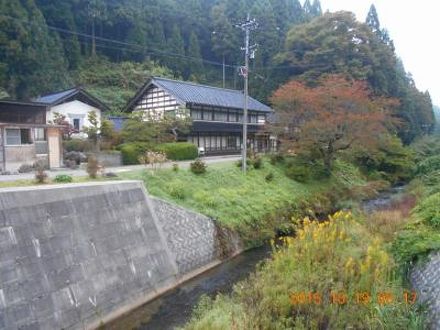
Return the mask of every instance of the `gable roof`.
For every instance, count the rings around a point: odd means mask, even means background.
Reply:
[[[244,103],[244,97],[242,92],[237,90],[227,89],[198,84],[190,82],[180,81],[156,77],[151,77],[128,104],[125,110],[130,112],[136,103],[152,85],[160,88],[166,91],[177,99],[181,103],[185,104],[189,103],[216,106],[230,108],[243,109]],[[270,107],[250,97],[249,96],[248,110],[267,112],[273,111]]]
[[[75,87],[70,89],[54,93],[48,94],[37,98],[33,101],[40,103],[43,103],[52,106],[58,105],[63,103],[68,100],[73,99],[81,98],[92,105],[103,110],[109,110],[109,107],[101,101],[80,87]]]

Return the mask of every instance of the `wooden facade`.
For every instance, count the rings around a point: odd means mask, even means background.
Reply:
[[[143,111],[146,119],[151,118],[159,119],[168,113],[175,113],[180,109],[186,109],[185,113],[191,117],[192,125],[190,133],[184,137],[187,141],[193,143],[204,150],[206,154],[233,154],[240,153],[242,148],[243,108],[242,110],[243,98],[241,92],[183,82],[154,78],[141,89],[127,107],[126,111]],[[276,147],[275,142],[268,133],[264,132],[264,126],[271,109],[252,99],[254,107],[248,110],[248,139],[247,143],[250,149],[259,152],[270,151]],[[231,102],[231,98],[235,100],[235,104]],[[163,82],[167,83],[164,88]],[[205,98],[205,94],[210,94]]]
[[[32,165],[37,161],[41,160],[45,162],[51,167],[60,167],[62,163],[61,128],[60,126],[46,124],[46,105],[38,103],[9,101],[0,101],[0,171],[16,172],[23,164]]]

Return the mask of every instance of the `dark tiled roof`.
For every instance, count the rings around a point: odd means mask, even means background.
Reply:
[[[149,81],[127,106],[127,110],[131,110],[130,107],[133,107],[135,103],[145,92],[149,86],[154,85],[163,89],[175,97],[182,103],[191,103],[230,108],[243,109],[244,103],[244,97],[242,92],[237,90],[226,89],[193,83],[189,82],[179,81],[164,78],[152,77]],[[273,110],[266,105],[250,97],[249,98],[249,110],[266,112],[270,112]]]
[[[82,101],[89,104],[102,110],[109,110],[108,106],[98,99],[80,87],[76,87],[70,89],[46,95],[39,97],[34,100],[35,102],[44,103],[48,105],[53,106],[60,104],[68,100],[72,100],[72,98]]]
[[[35,99],[36,102],[51,104],[56,103],[56,102],[65,98],[77,92],[79,88],[73,88],[71,89],[51,94],[46,95]]]

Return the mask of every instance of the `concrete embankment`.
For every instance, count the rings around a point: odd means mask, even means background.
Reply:
[[[411,281],[414,288],[417,292],[418,302],[426,305],[430,322],[430,329],[436,330],[440,330],[440,251],[431,253],[425,264],[417,266],[411,273]]]
[[[54,329],[67,328],[78,329],[95,327],[151,299],[172,288],[181,282],[219,263],[221,258],[239,250],[239,241],[236,235],[220,228],[209,218],[147,195],[142,182],[132,181],[4,189],[0,189],[0,329]]]

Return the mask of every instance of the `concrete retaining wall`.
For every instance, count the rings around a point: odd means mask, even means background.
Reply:
[[[221,230],[208,218],[158,199],[151,200],[146,194],[142,183],[134,181],[115,182],[6,189],[0,189],[0,329],[55,329],[66,328],[77,329],[94,327],[139,305],[212,265],[223,255],[225,248],[229,252],[239,249],[238,239],[232,234]]]
[[[440,329],[440,251],[431,253],[428,260],[424,265],[418,266],[411,272],[411,281],[414,288],[417,292],[417,300],[419,303],[426,304],[428,310],[428,314],[430,326],[430,329],[436,330]]]

